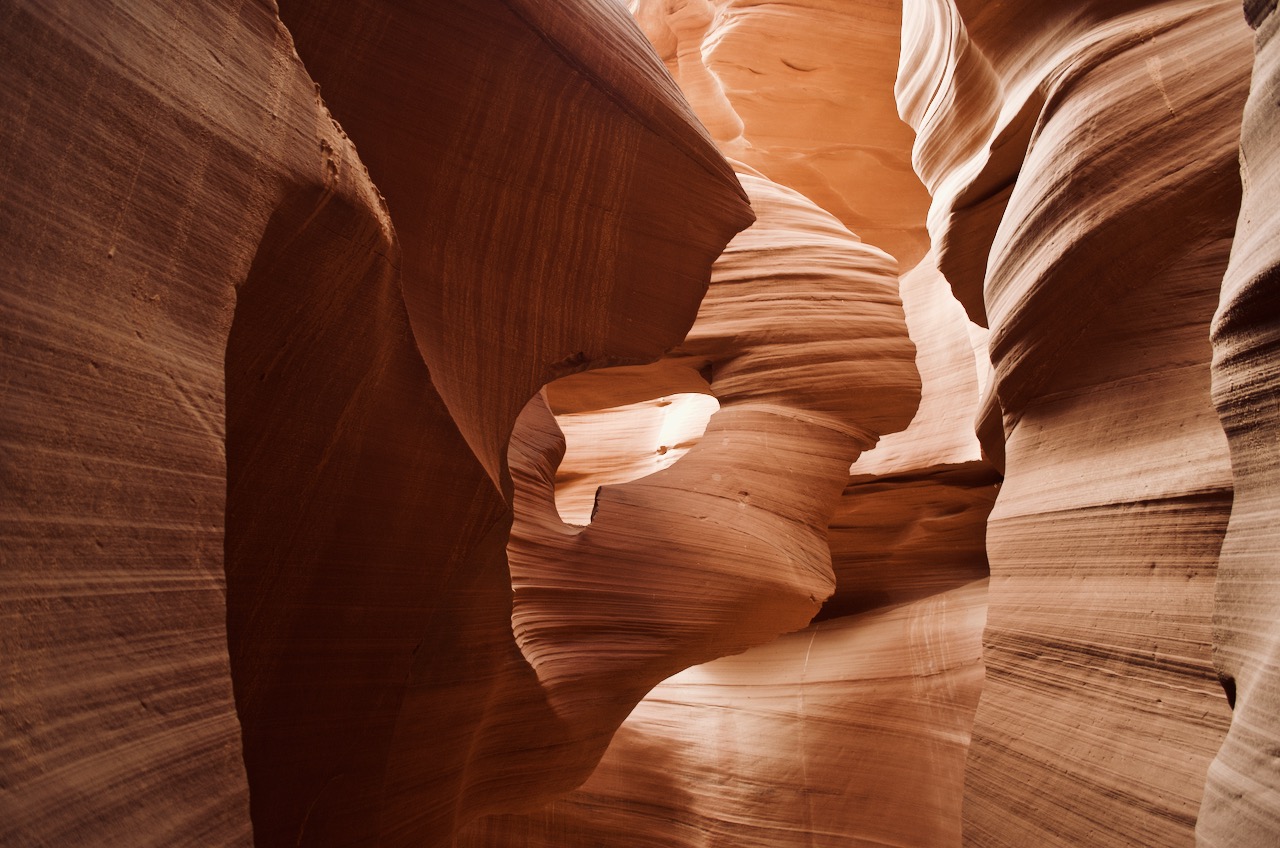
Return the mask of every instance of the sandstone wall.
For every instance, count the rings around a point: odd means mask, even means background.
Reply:
[[[1280,685],[1277,675],[1277,624],[1280,620],[1276,562],[1276,429],[1280,411],[1277,407],[1277,284],[1280,280],[1280,166],[1278,96],[1280,89],[1280,16],[1273,1],[1245,3],[1249,21],[1256,29],[1255,56],[1250,94],[1244,112],[1241,158],[1243,197],[1232,250],[1213,327],[1213,395],[1230,447],[1235,497],[1219,564],[1214,619],[1214,655],[1233,713],[1227,736],[1210,767],[1197,829],[1199,845],[1268,845],[1280,837],[1280,766],[1275,755],[1280,734],[1276,719]]]
[[[988,323],[995,376],[993,408],[1002,419],[1005,479],[987,530],[992,589],[983,651],[987,672],[968,761],[965,794],[965,840],[980,845],[1190,845],[1205,774],[1230,716],[1210,659],[1214,574],[1231,501],[1231,476],[1223,437],[1209,400],[1209,328],[1229,250],[1240,192],[1236,164],[1240,112],[1248,79],[1248,37],[1237,3],[987,4],[926,0],[906,3],[900,103],[917,130],[916,165],[934,195],[928,223],[941,267],[972,316]]]
[[[543,381],[596,364],[652,359],[685,336],[722,245],[752,219],[744,195],[625,13],[604,2],[550,6],[471,3],[410,12],[394,4],[285,4],[309,72],[271,4],[137,5],[108,11],[21,3],[4,8],[4,240],[5,506],[3,842],[7,844],[248,844],[284,845],[446,843],[460,819],[581,783],[599,755],[598,745],[556,717],[511,633],[506,446],[516,415]],[[317,77],[368,154],[363,160],[319,100]]]
[[[424,3],[318,0],[97,7],[14,0],[0,5],[0,176],[2,445],[0,549],[0,845],[633,845],[1272,845],[1280,833],[1276,570],[1277,53],[1275,0],[1074,0],[1070,2],[653,0],[602,0]]]
[[[572,430],[614,443],[639,471],[645,437],[626,422],[640,418],[640,400],[676,391],[711,391],[721,404],[706,434],[678,461],[653,477],[600,489],[588,537],[632,491],[664,486],[668,503],[691,502],[673,482],[703,474],[696,462],[714,457],[725,474],[742,465],[721,449],[717,420],[745,401],[806,407],[887,434],[839,475],[843,489],[820,537],[835,571],[817,624],[762,647],[697,667],[658,685],[624,723],[584,788],[535,813],[490,817],[469,828],[461,844],[528,846],[602,844],[707,846],[894,843],[959,844],[964,753],[981,683],[980,638],[985,609],[984,524],[995,494],[995,473],[972,434],[987,373],[984,330],[972,326],[923,247],[926,198],[909,165],[911,135],[897,115],[892,91],[899,15],[893,4],[772,3],[637,3],[636,16],[719,145],[736,163],[759,218],[716,262],[711,289],[687,341],[667,361],[695,366],[711,384],[631,371],[582,375],[548,387],[548,397]],[[756,564],[783,573],[786,533],[754,517],[756,503],[773,510],[800,503],[776,447],[787,434],[774,428],[749,461],[764,473],[752,483],[746,525],[755,550],[740,552],[716,538],[741,575]],[[894,376],[899,346],[887,332],[885,304],[900,299],[922,393],[905,407],[877,390]],[[715,573],[717,557],[694,550],[677,585]],[[702,623],[710,598],[703,589],[680,601],[686,615]],[[852,284],[870,269],[893,276],[881,294]],[[858,244],[860,238],[917,267],[899,278],[900,264]],[[555,482],[572,489],[585,483],[576,465]],[[759,626],[765,613],[755,610],[727,630]],[[759,339],[772,346],[745,360],[739,350]],[[658,587],[633,566],[633,591]],[[688,518],[673,509],[666,527],[681,527]],[[617,556],[592,561],[598,571]],[[610,405],[604,380],[618,392]],[[693,508],[696,518],[722,512]]]

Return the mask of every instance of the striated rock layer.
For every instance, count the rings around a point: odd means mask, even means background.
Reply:
[[[1226,447],[1208,399],[1208,328],[1230,247],[1239,189],[1235,161],[1248,64],[1247,34],[1235,3],[991,5],[922,0],[906,3],[900,101],[918,131],[916,166],[935,197],[928,222],[941,267],[972,316],[990,323],[995,405],[1002,417],[1006,477],[987,530],[992,592],[983,654],[988,668],[966,770],[965,840],[980,845],[1190,845],[1206,769],[1226,726],[1228,711],[1210,662],[1213,573],[1232,497]]]
[[[1276,449],[1280,419],[1280,374],[1277,370],[1280,338],[1280,208],[1275,201],[1280,194],[1280,15],[1274,2],[1246,3],[1250,21],[1256,28],[1256,53],[1250,95],[1245,106],[1241,156],[1243,200],[1213,332],[1213,394],[1230,446],[1235,498],[1219,564],[1214,614],[1215,660],[1234,710],[1225,741],[1210,767],[1197,830],[1198,844],[1210,846],[1275,844],[1280,838],[1280,660],[1280,595],[1276,529],[1280,510],[1280,474]]]
[[[721,405],[701,439],[675,465],[643,479],[601,489],[589,527],[569,529],[556,520],[549,500],[558,444],[546,441],[536,468],[516,462],[517,517],[511,549],[518,635],[551,690],[573,685],[564,669],[580,674],[605,661],[600,676],[617,678],[619,660],[654,651],[648,628],[607,613],[643,597],[670,617],[656,646],[668,650],[702,632],[717,639],[701,658],[759,642],[765,629],[803,626],[832,587],[825,527],[848,476],[849,435],[902,426],[914,404],[914,375],[890,262],[803,198],[759,178],[743,176],[759,218],[716,262],[710,290],[689,337],[659,368],[579,375],[548,387],[554,406],[601,405],[611,386],[623,401],[674,378],[679,367],[707,375]],[[537,814],[490,818],[467,829],[463,845],[621,843],[785,845],[832,827],[850,840],[865,832],[938,841],[940,834],[957,834],[965,741],[981,678],[978,650],[985,587],[971,582],[949,600],[926,590],[927,599],[877,615],[832,621],[730,659],[709,663],[658,686],[626,721],[588,786]],[[572,656],[549,655],[541,645],[542,618],[591,636]],[[902,824],[922,774],[953,777],[909,825]],[[597,412],[597,427],[624,431],[630,404]],[[885,806],[877,823],[849,795],[867,795]],[[777,620],[781,601],[793,594],[800,603],[793,621]],[[790,587],[782,579],[806,563],[807,581]],[[733,685],[681,685],[682,679],[718,681],[727,673]],[[807,654],[817,651],[821,673],[809,678]],[[717,790],[707,784],[709,774],[734,775]],[[586,630],[593,616],[620,630]],[[795,748],[793,733],[812,726],[808,741]],[[690,745],[679,738],[720,740],[712,747]],[[828,462],[832,449],[844,445],[844,461]],[[802,363],[808,380],[787,376]],[[897,732],[880,733],[889,714]],[[766,585],[766,595],[753,599],[753,585]],[[974,580],[949,576],[948,588]],[[671,598],[662,586],[684,587]],[[894,761],[892,780],[880,768]]]
[[[238,310],[229,364],[228,632],[257,839],[264,844],[443,844],[459,823],[485,810],[534,802],[585,780],[599,755],[613,713],[634,703],[624,660],[619,679],[577,694],[584,709],[569,716],[521,655],[511,629],[511,580],[504,553],[512,513],[498,492],[510,488],[506,449],[518,412],[545,381],[596,364],[652,359],[684,336],[705,287],[710,261],[750,218],[745,197],[626,16],[608,3],[403,5],[373,2],[285,4],[282,10],[304,57],[386,198],[400,245],[389,277],[374,277],[325,245],[331,233],[358,240],[362,232],[326,209],[285,222],[279,251],[263,255],[248,284],[262,299]],[[388,252],[365,243],[360,258]]]
[[[387,237],[387,220],[346,139],[329,119],[275,14],[256,4],[206,3],[177,14],[157,3],[131,3],[128,9],[18,2],[1,11],[0,237],[5,252],[0,312],[0,368],[5,386],[0,431],[0,496],[3,500],[0,652],[5,668],[0,700],[0,844],[21,845],[250,845],[249,800],[228,667],[222,545],[226,487],[224,356],[239,282],[245,279],[277,209],[291,197],[310,193],[363,212],[368,231]]]
[[[744,454],[722,438],[747,398],[783,408],[800,404],[855,422],[866,420],[898,349],[882,333],[883,297],[853,284],[875,255],[811,202],[820,197],[847,227],[852,219],[901,256],[918,256],[925,211],[922,188],[908,168],[910,135],[898,119],[891,89],[896,63],[897,13],[886,4],[640,4],[637,16],[724,151],[743,160],[742,175],[760,219],[718,261],[710,291],[687,342],[656,368],[614,370],[559,380],[545,392],[569,443],[563,463],[546,455],[535,486],[548,487],[554,469],[557,497],[596,507],[589,527],[570,543],[544,532],[529,565],[575,561],[610,529],[662,503],[665,526],[653,533],[687,564],[673,584],[691,588],[681,607],[700,622],[721,603],[699,583],[727,568],[738,574],[757,562],[778,571],[779,545],[793,530],[760,514],[815,502],[777,469],[799,467],[800,457],[767,462],[796,437],[761,417],[759,447]],[[904,278],[879,283],[885,293],[899,289],[923,394],[909,429],[886,437],[838,475],[844,490],[821,538],[835,570],[834,592],[818,613],[822,623],[737,656],[704,664],[658,685],[622,725],[592,778],[582,789],[535,813],[490,817],[467,829],[462,845],[632,845],[958,844],[965,750],[982,677],[979,649],[985,606],[984,523],[995,494],[995,476],[972,433],[987,370],[984,331],[972,329],[930,256]],[[654,416],[672,415],[674,392],[713,391],[722,405],[704,437],[653,441]],[[626,561],[629,591],[662,597],[654,553],[612,552],[572,567],[579,583],[616,580],[601,567]],[[696,505],[729,473],[752,482],[719,502],[742,510],[743,525],[721,507]],[[650,478],[616,486],[678,450],[684,457]],[[720,632],[741,633],[766,621],[758,612],[746,620],[725,618]],[[814,195],[809,199],[754,176],[754,169]],[[608,473],[587,475],[579,458],[588,456]],[[861,193],[856,211],[834,192]],[[512,551],[526,549],[518,517]],[[604,596],[584,609],[606,609],[618,603]],[[727,531],[708,535],[706,520],[722,521]],[[753,537],[745,550],[734,539],[744,530]],[[623,495],[662,491],[662,500]],[[823,140],[844,133],[846,147]],[[680,514],[687,503],[700,524]]]
[[[421,3],[281,0],[271,3],[96,9],[18,0],[0,10],[0,240],[3,244],[0,590],[0,843],[7,845],[859,845],[1272,845],[1280,836],[1275,525],[1278,42],[1275,0],[1155,0],[981,3],[976,0],[633,0],[637,25],[614,0]]]
[[[3,238],[9,258],[3,283],[4,505],[2,843],[29,845],[248,844],[264,845],[446,844],[460,819],[580,784],[600,752],[557,716],[511,633],[511,585],[504,549],[512,513],[503,498],[506,444],[517,413],[543,381],[598,363],[652,359],[685,335],[705,287],[711,259],[752,219],[743,193],[624,12],[587,0],[566,4],[458,4],[411,13],[397,4],[317,4],[283,10],[361,143],[388,204],[324,105],[270,4],[208,4],[179,12],[150,3],[106,11],[11,3],[4,12]]]
[[[597,710],[602,691],[617,691],[622,709],[606,731],[610,734],[638,699],[674,670],[734,652],[804,626],[834,589],[824,529],[846,480],[849,463],[882,433],[904,427],[917,398],[917,383],[889,256],[862,244],[837,221],[798,195],[760,178],[743,176],[759,220],[732,242],[714,266],[711,287],[689,336],[660,368],[582,375],[554,386],[558,406],[570,405],[575,393],[597,398],[611,386],[631,394],[635,382],[669,379],[676,368],[687,370],[686,381],[705,373],[720,405],[701,440],[675,465],[643,479],[603,488],[597,494],[589,527],[567,527],[554,510],[551,488],[564,443],[541,403],[527,409],[512,449],[517,474],[517,517],[509,547],[515,596],[513,622],[518,641],[559,713],[580,723],[583,703]],[[844,388],[852,383],[863,388],[856,396]]]
[[[580,790],[533,815],[491,817],[475,824],[460,844],[498,848],[551,848],[571,845],[781,848],[798,845],[957,845],[960,793],[947,790],[961,781],[967,739],[981,679],[980,640],[986,588],[974,582],[918,601],[826,621],[745,653],[695,667],[664,682],[640,704],[615,737],[600,767]]]

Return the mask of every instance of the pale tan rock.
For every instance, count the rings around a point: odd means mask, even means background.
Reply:
[[[701,438],[711,416],[720,406],[713,395],[698,392],[677,392],[656,398],[601,410],[569,412],[556,416],[556,423],[563,435],[567,449],[555,472],[555,496],[557,511],[564,523],[580,525],[589,524],[594,510],[596,494],[600,486],[622,483],[650,475],[671,466]]]
[[[692,668],[662,683],[642,702],[620,730],[599,768],[579,791],[529,816],[499,816],[477,822],[459,844],[467,846],[545,848],[571,845],[786,848],[797,845],[957,845],[961,794],[945,790],[961,783],[968,732],[982,677],[980,637],[985,606],[985,586],[976,582],[912,602],[823,622],[748,652]]]
[[[1227,709],[1209,663],[1211,593],[1216,559],[1230,503],[1230,481],[1221,432],[1209,415],[1207,330],[1231,238],[1238,187],[1233,170],[1247,59],[1247,40],[1236,4],[1006,4],[1000,7],[923,0],[905,5],[902,105],[919,132],[915,163],[935,196],[929,222],[940,265],[971,315],[990,322],[996,396],[1003,419],[1006,473],[987,537],[992,577],[985,651],[987,674],[974,732],[965,787],[965,839],[981,845],[1190,845],[1205,770],[1225,727]]]
[[[648,477],[600,489],[589,527],[567,527],[555,510],[552,487],[563,444],[543,402],[526,409],[512,449],[518,508],[510,548],[516,638],[560,716],[606,739],[644,693],[673,672],[804,627],[834,588],[825,528],[847,479],[848,464],[882,432],[905,427],[917,402],[918,385],[890,256],[863,244],[832,217],[796,193],[759,178],[743,175],[758,221],[732,241],[713,269],[711,287],[688,337],[661,368],[681,365],[692,374],[710,374],[709,389],[721,403],[703,436],[678,463]],[[588,392],[609,374],[576,376],[555,387],[562,410],[572,404],[573,386]],[[603,702],[617,713],[607,722],[598,709]]]
[[[910,167],[911,131],[899,118],[893,94],[902,4],[885,0],[801,0],[784,4],[736,0],[630,0],[636,17],[724,154],[797,191],[831,213],[864,240],[890,253],[907,269],[920,260],[928,246],[921,218],[930,201]]]
[[[1230,443],[1234,493],[1231,517],[1219,562],[1214,617],[1214,658],[1234,708],[1226,739],[1210,767],[1197,827],[1198,845],[1271,845],[1280,840],[1280,764],[1275,756],[1280,735],[1280,679],[1277,650],[1280,616],[1275,532],[1280,505],[1277,489],[1276,447],[1280,389],[1277,384],[1277,284],[1280,280],[1280,138],[1277,102],[1280,91],[1280,15],[1274,2],[1252,2],[1245,5],[1258,34],[1250,95],[1245,106],[1241,158],[1244,194],[1214,329],[1213,394]]]

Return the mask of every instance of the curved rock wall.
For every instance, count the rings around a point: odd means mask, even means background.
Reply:
[[[549,848],[572,845],[781,848],[798,845],[959,845],[960,785],[969,730],[981,681],[980,641],[986,592],[982,583],[969,583],[914,604],[888,605],[877,610],[828,620],[759,648],[684,671],[658,686],[623,724],[601,764],[581,790],[535,814],[494,816],[472,825],[461,844],[499,848]]]
[[[627,405],[672,391],[699,391],[691,372],[673,377],[681,361],[709,380],[722,405],[705,436],[676,464],[645,480],[601,490],[587,536],[644,512],[606,510],[629,490],[662,489],[667,504],[696,503],[687,481],[741,471],[742,463],[719,445],[717,422],[745,402],[802,408],[893,433],[838,473],[844,489],[822,537],[836,575],[817,625],[730,658],[704,664],[658,685],[623,724],[585,787],[535,814],[494,816],[469,827],[461,843],[474,846],[604,844],[789,846],[815,840],[836,843],[958,844],[965,750],[981,681],[980,638],[985,609],[983,528],[995,494],[995,475],[972,434],[987,371],[984,330],[972,327],[929,256],[905,277],[858,290],[857,275],[897,273],[844,228],[853,220],[910,262],[920,258],[925,196],[909,169],[910,135],[897,118],[892,92],[898,14],[889,6],[815,3],[780,6],[745,3],[638,4],[637,16],[723,150],[735,157],[759,218],[717,261],[710,290],[688,339],[659,369],[590,373],[548,386],[552,407],[581,427],[626,434]],[[917,408],[873,391],[895,375],[885,367],[898,356],[884,308],[899,290],[923,393]],[[766,461],[787,435],[774,427],[749,458],[765,472],[746,489],[767,492],[769,510],[802,503],[777,464]],[[737,574],[758,558],[775,570],[785,529],[753,520],[746,526],[757,550],[737,550],[730,535],[714,538]],[[704,567],[677,579],[705,581],[718,555],[700,550],[675,559]],[[708,618],[706,589],[679,603],[700,625]],[[627,569],[631,593],[658,586],[642,563]],[[759,626],[758,613],[736,622],[728,616],[721,633]],[[660,539],[688,520],[673,508]],[[722,510],[694,508],[692,513],[732,523]],[[620,559],[616,554],[590,560],[593,573]],[[538,473],[545,489],[555,466],[552,455]],[[604,599],[585,608],[611,609],[619,603]],[[543,546],[542,562],[564,560]],[[710,494],[718,484],[703,481],[696,489]],[[856,208],[839,199],[862,193]]]
[[[2,418],[0,843],[19,845],[173,844],[574,846],[1011,845],[1272,845],[1280,833],[1275,578],[1277,52],[1275,0],[1148,0],[984,3],[977,0],[634,0],[636,23],[613,1],[283,2],[262,2],[74,9],[20,0],[0,8],[0,181]],[[720,405],[704,434],[653,435],[666,396],[713,393]],[[565,439],[590,430],[611,437],[564,463]],[[585,527],[556,513],[557,485],[592,515]]]
[[[355,224],[314,212],[285,227],[293,240],[282,255],[263,255],[261,276],[273,286],[272,300],[239,318],[269,322],[245,328],[230,411],[228,557],[230,645],[258,841],[266,844],[443,843],[459,823],[485,810],[527,804],[581,783],[595,764],[614,709],[628,709],[640,695],[568,717],[519,653],[511,628],[511,586],[504,549],[512,514],[498,492],[509,488],[506,449],[518,412],[545,380],[594,365],[652,359],[684,336],[705,287],[710,261],[751,217],[741,190],[653,59],[636,27],[609,3],[404,5],[373,2],[284,4],[282,11],[303,56],[387,201],[398,239],[394,280],[354,277],[326,292],[316,283],[356,269],[307,243],[310,232],[360,237]],[[282,499],[297,479],[308,480],[305,493]]]
[[[1235,498],[1219,565],[1214,619],[1215,659],[1234,710],[1226,738],[1211,766],[1197,826],[1198,844],[1209,846],[1273,844],[1280,836],[1280,762],[1275,755],[1280,738],[1277,709],[1280,704],[1280,592],[1277,588],[1276,521],[1280,503],[1277,490],[1277,428],[1280,418],[1277,362],[1280,321],[1280,205],[1280,113],[1280,15],[1274,2],[1251,2],[1245,6],[1256,32],[1256,53],[1250,94],[1244,110],[1241,162],[1244,191],[1236,233],[1213,328],[1213,395],[1230,443]]]
[[[862,244],[830,216],[799,195],[761,178],[743,176],[758,222],[735,239],[714,266],[710,289],[690,334],[665,363],[711,375],[709,387],[721,403],[704,436],[678,463],[650,477],[600,490],[590,527],[568,528],[551,508],[550,488],[562,443],[532,438],[535,427],[554,438],[549,421],[516,432],[522,458],[510,552],[515,600],[513,623],[522,650],[562,715],[579,715],[581,702],[599,703],[603,690],[627,691],[617,723],[652,686],[679,669],[746,648],[807,624],[834,589],[824,529],[847,478],[848,464],[882,432],[905,427],[916,401],[917,383],[889,256]],[[579,386],[612,379],[605,373],[574,378]],[[853,383],[863,388],[856,396],[845,388]],[[561,404],[572,390],[559,386]]]
[[[839,219],[852,231],[896,258],[905,269],[917,263],[929,246],[920,215],[929,200],[904,153],[911,148],[912,132],[896,116],[893,93],[902,5],[894,0],[803,0],[787,3],[763,3],[748,0],[630,0],[635,16],[724,154],[799,192]]]
[[[363,161],[329,114],[270,3],[76,10],[19,2],[4,9],[3,231],[6,249],[4,332],[5,664],[2,840],[8,845],[249,843],[283,845],[447,843],[459,820],[581,783],[600,754],[557,718],[514,641],[505,546],[511,513],[501,494],[507,440],[516,414],[544,380],[602,362],[652,359],[685,335],[705,288],[711,260],[751,218],[743,193],[624,12],[588,0],[572,4],[455,4],[411,13],[397,4],[286,6],[303,50],[370,155]]]
[[[1231,481],[1224,442],[1208,398],[1208,329],[1229,252],[1239,191],[1235,157],[1248,68],[1247,34],[1235,3],[1001,5],[922,0],[907,3],[900,98],[919,134],[915,163],[935,196],[928,221],[942,268],[972,315],[990,322],[995,399],[1003,420],[1006,477],[987,530],[992,590],[983,653],[988,669],[966,771],[965,839],[980,845],[1190,845],[1208,761],[1222,739],[1229,713],[1210,663],[1213,574],[1231,502]]]
[[[157,3],[134,3],[127,9],[86,4],[6,3],[1,13],[0,232],[5,256],[0,314],[0,371],[4,376],[0,497],[4,501],[0,642],[5,670],[0,695],[0,843],[7,845],[249,845],[250,806],[227,657],[223,533],[226,497],[224,356],[239,282],[245,279],[276,209],[301,185],[362,211],[374,234],[390,230],[350,145],[335,128],[274,14],[257,4],[202,3],[179,15]]]

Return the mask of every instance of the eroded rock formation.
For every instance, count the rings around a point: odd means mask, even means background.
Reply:
[[[504,549],[511,513],[499,494],[513,419],[540,382],[595,363],[651,359],[684,336],[723,243],[751,220],[745,197],[624,13],[603,2],[549,8],[455,4],[414,13],[378,3],[285,10],[316,68],[370,153],[363,161],[321,103],[287,31],[269,7],[207,4],[182,16],[155,3],[113,13],[18,3],[5,13],[5,248],[6,498],[17,510],[5,534],[5,841],[23,844],[231,844],[255,839],[258,844],[442,843],[465,817],[581,783],[599,753],[556,717],[514,643]]]
[[[1277,515],[1277,429],[1280,425],[1278,355],[1280,324],[1280,119],[1280,15],[1273,1],[1245,3],[1250,23],[1257,29],[1255,61],[1250,94],[1244,111],[1241,157],[1243,200],[1214,325],[1213,396],[1230,444],[1235,499],[1219,562],[1214,620],[1215,660],[1234,711],[1225,741],[1210,767],[1196,831],[1199,845],[1266,845],[1280,837],[1280,761],[1276,756],[1280,730],[1277,719],[1280,702],[1280,610],[1275,531]]]
[[[988,669],[967,766],[964,837],[980,845],[1189,845],[1209,760],[1220,742],[1229,712],[1210,663],[1213,574],[1232,498],[1226,445],[1209,401],[1208,330],[1231,243],[1239,186],[1236,163],[1240,111],[1248,78],[1248,34],[1236,3],[985,4],[907,1],[900,102],[918,132],[916,165],[935,197],[928,221],[941,267],[972,316],[990,324],[995,413],[1002,417],[1005,480],[988,528],[991,592],[983,654]]]
[[[750,175],[741,177],[757,216],[757,223],[733,240],[715,265],[711,287],[688,337],[650,377],[647,370],[583,375],[557,387],[558,404],[570,404],[577,385],[598,397],[603,382],[630,394],[629,382],[660,379],[679,365],[687,370],[686,382],[705,372],[721,409],[711,417],[706,434],[676,465],[644,479],[599,491],[590,527],[567,527],[554,509],[551,489],[563,442],[541,403],[532,405],[527,426],[517,429],[517,518],[510,545],[516,638],[558,711],[580,724],[600,719],[602,692],[616,689],[626,709],[605,725],[610,734],[637,700],[672,671],[741,650],[807,624],[834,588],[824,530],[855,458],[882,434],[905,427],[917,401],[917,378],[896,289],[893,261],[881,251],[864,245],[833,218],[796,193]]]
[[[375,0],[91,8],[16,0],[0,5],[0,174],[2,449],[0,843],[7,845],[795,846],[799,844],[1272,846],[1280,836],[1276,544],[1278,152],[1275,0],[1004,2],[969,0],[633,0],[523,0],[409,4]]]
[[[535,814],[489,818],[466,831],[467,845],[655,844],[789,846],[824,835],[842,845],[864,840],[933,845],[959,842],[964,753],[982,678],[979,646],[985,607],[983,529],[995,492],[993,471],[972,433],[986,371],[984,331],[972,327],[930,258],[919,255],[926,199],[909,167],[910,135],[898,119],[891,89],[897,54],[875,34],[898,31],[893,9],[810,3],[787,9],[726,2],[722,4],[640,4],[637,15],[724,152],[751,162],[740,170],[760,220],[736,239],[716,266],[710,291],[688,340],[667,361],[718,355],[734,367],[713,364],[711,389],[729,410],[739,384],[778,398],[840,398],[851,422],[886,404],[868,390],[886,380],[883,368],[895,349],[869,321],[882,306],[842,281],[869,253],[848,250],[855,238],[800,195],[755,177],[753,168],[831,201],[846,226],[855,220],[918,266],[883,291],[900,288],[923,390],[909,429],[888,436],[840,475],[845,487],[825,534],[836,581],[818,624],[766,646],[698,667],[656,687],[624,724],[584,789]],[[592,412],[592,432],[626,432],[634,407],[607,408],[604,380],[619,391],[616,403],[638,401],[645,390],[623,387],[640,375],[600,372],[550,386],[554,407],[569,413],[575,392]],[[736,358],[745,334],[764,331],[777,349],[759,365]],[[713,428],[678,464],[638,485],[669,486],[717,433]],[[748,70],[769,78],[758,91],[728,82]],[[686,381],[647,383],[650,394],[691,388]],[[766,190],[791,200],[787,215],[774,212]],[[833,144],[822,132],[861,137],[859,146]],[[875,51],[839,49],[848,39],[878,44]],[[847,252],[847,261],[814,263],[814,245],[829,258]],[[850,103],[859,103],[858,122],[836,119]],[[784,126],[799,128],[785,145],[770,133]],[[824,292],[820,303],[795,302],[796,293]],[[605,487],[592,531],[614,493]],[[768,43],[762,36],[780,29],[795,36]],[[774,482],[776,504],[796,497]],[[808,81],[820,66],[828,90]],[[753,536],[778,538],[752,521]],[[859,199],[856,205],[833,199],[838,191]],[[887,194],[898,206],[873,203]]]

